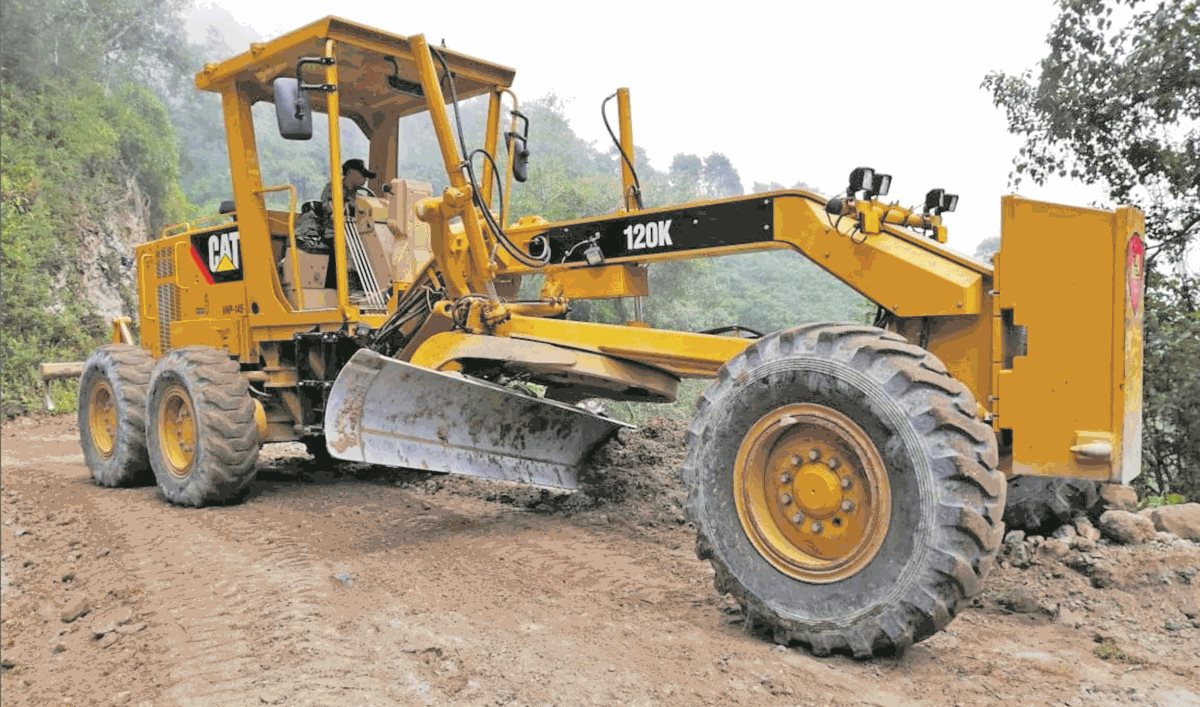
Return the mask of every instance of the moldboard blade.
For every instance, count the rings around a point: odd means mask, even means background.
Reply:
[[[324,422],[328,451],[337,459],[405,468],[445,472],[569,489],[577,488],[578,467],[590,452],[626,424],[562,403],[536,398],[489,382],[419,367],[364,349],[357,352],[339,374],[330,391]]]

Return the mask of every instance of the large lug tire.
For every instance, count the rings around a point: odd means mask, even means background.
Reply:
[[[1071,520],[1073,516],[1091,513],[1099,503],[1098,483],[1087,479],[1026,476],[1015,476],[1008,480],[1008,493],[1004,515],[1006,527],[1033,533],[1049,533]]]
[[[778,643],[807,645],[815,654],[848,653],[861,657],[899,653],[949,624],[963,600],[976,593],[1002,542],[1005,479],[998,469],[995,433],[976,417],[976,404],[970,392],[932,354],[894,334],[871,327],[828,323],[803,326],[764,338],[727,363],[701,398],[688,435],[688,451],[683,474],[688,490],[687,513],[698,529],[697,555],[713,564],[717,591],[731,594],[742,605],[749,630],[766,632]]]
[[[195,346],[173,350],[163,356],[155,366],[147,399],[147,438],[150,463],[162,495],[172,503],[197,507],[239,500],[254,477],[261,441],[255,418],[255,404],[239,365],[224,352],[207,347]]]
[[[114,487],[148,483],[153,480],[147,456],[145,426],[145,398],[154,363],[149,353],[140,347],[124,344],[110,344],[99,347],[86,361],[79,388],[78,425],[84,457],[94,482],[103,486]]]

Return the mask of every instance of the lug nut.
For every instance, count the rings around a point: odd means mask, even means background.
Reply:
[[[788,473],[784,472],[780,477],[780,484],[788,484],[792,481],[792,477]]]
[[[835,458],[831,457],[827,462],[828,467],[832,470],[837,469],[839,465],[839,461]]]
[[[803,462],[802,458],[798,455],[792,455],[792,464],[795,466],[800,466]]]
[[[841,479],[841,485],[842,489],[849,489],[852,483],[850,477],[846,477]]]
[[[823,524],[819,521],[814,521],[811,526],[811,531],[815,534],[820,534],[823,529]]]
[[[814,448],[809,453],[808,457],[810,461],[817,461],[820,457],[820,451]]]
[[[855,506],[854,502],[846,498],[841,505],[841,509],[845,512],[849,512],[853,510]]]
[[[804,514],[800,512],[796,512],[792,517],[792,522],[797,525],[799,525],[803,522],[805,518]]]
[[[784,505],[789,505],[792,501],[792,495],[784,493],[780,498],[780,502]]]

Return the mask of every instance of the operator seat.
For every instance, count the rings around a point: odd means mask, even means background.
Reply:
[[[431,243],[431,230],[429,224],[422,221],[416,216],[416,206],[420,200],[433,196],[431,183],[396,178],[389,183],[387,191],[391,196],[388,202],[387,227],[396,237],[390,253],[392,280],[401,291],[407,289],[432,258]]]

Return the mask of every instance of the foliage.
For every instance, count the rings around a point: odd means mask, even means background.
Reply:
[[[2,413],[6,418],[39,405],[36,365],[42,360],[80,360],[107,334],[107,325],[93,313],[79,278],[82,270],[79,233],[103,228],[112,220],[114,204],[127,202],[132,182],[149,203],[152,227],[180,216],[187,208],[178,181],[178,150],[164,107],[146,86],[175,53],[168,40],[181,18],[169,14],[173,3],[112,1],[108,2],[6,3],[0,36],[4,84],[0,88],[0,165],[0,291],[3,297],[0,324]]]
[[[989,237],[982,240],[978,245],[975,252],[975,258],[986,261],[990,261],[993,255],[999,251],[1000,247],[1000,237]]]
[[[1160,253],[1177,261],[1200,227],[1200,59],[1200,4],[1193,0],[1060,0],[1060,12],[1048,38],[1050,53],[1042,60],[1038,76],[990,73],[984,82],[997,104],[1005,109],[1010,131],[1026,136],[1014,164],[1016,185],[1024,175],[1041,184],[1051,177],[1069,177],[1103,185],[1111,202],[1135,202],[1147,213],[1151,240],[1147,258],[1153,262]],[[1119,27],[1113,17],[1130,14]]]
[[[59,79],[89,78],[107,90],[128,80],[137,80],[157,87],[175,79],[185,58],[182,13],[189,0],[5,0],[3,21],[0,25],[0,64],[3,68],[5,81],[28,87],[47,85]]]
[[[1140,505],[1141,509],[1183,504],[1187,502],[1187,498],[1181,494],[1173,493],[1159,496],[1152,496],[1146,497],[1141,501]]]
[[[1145,311],[1144,374],[1143,392],[1144,402],[1143,463],[1146,472],[1141,480],[1143,490],[1161,494],[1181,492],[1195,499],[1200,499],[1200,326],[1200,278],[1167,278],[1155,273],[1148,273],[1149,277]]]
[[[1200,281],[1184,266],[1184,257],[1200,236],[1200,63],[1200,4],[1193,0],[1059,0],[1059,13],[1048,38],[1049,52],[1036,71],[1017,76],[989,73],[983,84],[1005,111],[1011,131],[1026,138],[1014,162],[1013,184],[1027,177],[1040,184],[1059,176],[1103,185],[1110,203],[1135,203],[1146,215],[1147,254],[1143,462],[1148,472],[1138,482],[1158,494],[1178,491],[1200,498],[1200,448],[1197,423],[1200,418],[1200,312]]]
[[[1124,651],[1110,638],[1104,638],[1098,642],[1093,651],[1094,655],[1102,660],[1109,661],[1115,661],[1137,665],[1144,664],[1145,661],[1139,657],[1129,654]]]

